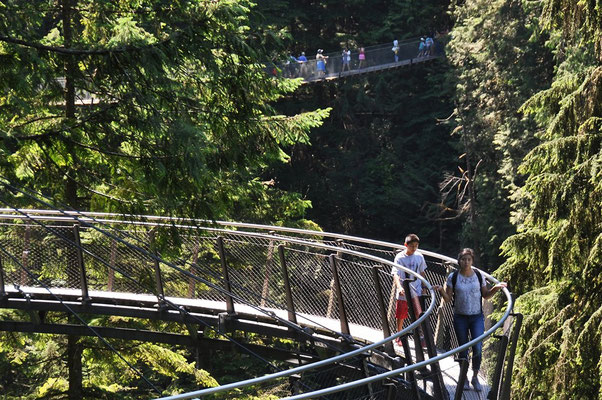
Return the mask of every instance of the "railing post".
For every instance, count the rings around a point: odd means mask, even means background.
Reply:
[[[266,301],[269,295],[269,282],[271,273],[273,256],[274,248],[274,240],[270,240],[268,247],[268,250],[266,260],[264,280],[263,284],[261,297],[260,302],[260,307],[266,307]],[[268,232],[271,235],[275,235],[275,231],[272,230]]]
[[[88,285],[85,267],[83,253],[83,249],[81,244],[80,231],[80,225],[76,223],[73,226],[73,234],[76,247],[76,251],[77,261],[80,278],[80,285],[82,293],[82,302],[86,303],[91,301],[88,292]]]
[[[107,285],[107,289],[109,292],[113,291],[115,270],[117,255],[116,240],[112,238],[111,245],[111,249],[109,263],[108,280]]]
[[[417,319],[416,311],[412,300],[410,282],[415,279],[403,279],[402,284],[408,306],[409,315],[412,321],[416,321]],[[423,361],[425,360],[420,338],[420,327],[418,327],[414,330],[413,335],[415,346],[415,354],[417,362]]]
[[[5,299],[7,296],[7,292],[6,294],[5,288],[4,271],[2,261],[2,257],[0,254],[0,300]]]
[[[29,246],[30,230],[29,226],[26,226],[24,236],[24,246],[22,254],[22,267],[20,273],[20,286],[26,286],[29,281],[27,271],[28,267],[29,255],[30,251],[29,250]]]
[[[231,295],[231,287],[228,269],[225,252],[222,236],[217,236],[217,244],[221,263],[222,271],[224,282],[224,287],[227,293],[226,298],[227,314],[234,314],[235,312],[233,299]]]
[[[334,284],[334,278],[332,278],[330,284],[330,290],[328,306],[326,316],[326,317],[331,319],[334,308],[335,301],[334,299],[335,293]],[[344,242],[343,239],[337,239],[336,241],[338,246],[342,246]],[[337,256],[340,256],[340,252],[337,252]]]
[[[462,358],[464,359],[460,359],[460,373],[455,393],[454,400],[461,400],[462,398],[465,382],[467,382],[467,376],[468,368],[469,364],[468,359]]]
[[[286,298],[288,313],[288,318],[290,322],[297,324],[296,314],[294,304],[290,282],[289,278],[288,269],[286,263],[284,251],[284,245],[278,245],[278,250],[280,262],[282,269],[283,278]]]
[[[148,238],[149,238],[151,254],[153,255],[153,263],[155,275],[155,282],[158,300],[158,305],[160,311],[165,308],[165,300],[164,290],[161,271],[160,268],[160,264],[156,247],[155,238],[155,229],[151,229],[148,233]]]
[[[344,305],[344,302],[340,282],[337,263],[335,254],[331,254],[329,257],[330,264],[333,274],[334,288],[336,292],[339,310],[339,315],[342,333],[346,335],[350,334],[349,326]]]
[[[194,275],[196,274],[195,268],[197,267],[200,244],[198,240],[193,249],[192,263],[190,267],[190,273]],[[193,277],[189,277],[188,285],[187,298],[193,298],[195,293],[196,283],[195,279]]]
[[[514,360],[517,344],[519,333],[522,326],[523,316],[521,313],[514,314],[515,319],[515,324],[510,344],[510,348],[509,353],[507,359],[508,360],[503,380],[502,389],[501,394],[499,398],[501,400],[510,400],[511,382]]]
[[[447,391],[441,372],[439,362],[435,362],[431,364],[431,375],[433,378],[433,389],[435,396],[435,398],[445,400],[449,399],[449,394]],[[430,358],[437,356],[437,353],[433,337],[432,328],[427,317],[422,324],[424,337],[427,347],[427,352]],[[424,304],[422,309],[426,308]]]
[[[384,337],[388,337],[391,336],[391,331],[389,325],[389,321],[386,309],[382,292],[382,286],[380,282],[379,275],[380,266],[374,266],[371,268],[373,280],[376,292],[376,295],[381,316],[382,328]],[[395,354],[392,342],[388,342],[385,346],[385,350],[390,356]]]
[[[492,384],[486,399],[492,400],[496,400],[499,398],[501,379],[502,374],[505,361],[505,357],[508,344],[508,338],[505,334],[497,337],[500,341],[500,349],[497,353],[498,357],[496,363],[492,380]]]
[[[401,338],[402,346],[404,351],[405,359],[405,363],[409,366],[413,364],[411,350],[409,344],[407,335],[403,335]],[[415,398],[420,399],[421,398],[414,370],[406,372],[406,379],[411,383],[412,390]]]

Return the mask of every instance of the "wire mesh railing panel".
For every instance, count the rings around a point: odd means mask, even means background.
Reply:
[[[20,265],[22,261],[23,256],[28,257],[24,253],[24,248],[25,226],[21,224],[3,223],[0,228],[0,257],[4,271],[4,277],[6,285],[22,285],[21,281],[26,282],[28,278],[26,273]]]
[[[21,253],[15,254],[18,261],[18,277],[14,277],[13,283],[18,285],[39,287],[45,285],[61,288],[80,288],[77,254],[73,245],[74,236],[72,227],[54,225],[45,227],[34,225],[25,228],[24,236],[21,242]]]
[[[324,254],[311,252],[304,249],[287,247],[286,252],[286,259],[291,285],[292,294],[297,312],[337,319],[339,318],[338,309],[334,295],[332,270],[330,266],[328,256]]]
[[[226,251],[232,292],[241,299],[253,306],[287,308],[282,287],[282,277],[277,247],[278,243],[275,239],[252,237],[246,237],[229,232],[224,238],[224,246]]]
[[[370,327],[382,331],[383,325],[378,303],[378,295],[372,272],[371,267],[360,261],[351,261],[337,257],[339,276],[347,318],[350,323],[365,327]],[[377,341],[383,337],[373,337],[372,340]],[[350,328],[351,334],[354,335],[354,329]]]
[[[182,270],[189,272],[192,276],[182,273],[181,281],[185,283],[185,293],[178,293],[178,296],[215,301],[225,301],[225,296],[223,292],[225,288],[219,253],[216,247],[217,237],[213,232],[188,232],[180,236],[181,242],[181,252],[180,256],[182,261],[179,263]]]
[[[219,253],[217,246],[217,235],[212,234],[210,235],[201,235],[189,240],[185,240],[185,245],[188,250],[192,252],[194,257],[196,249],[198,249],[198,254],[196,254],[196,262],[189,268],[197,278],[192,282],[187,278],[189,285],[188,290],[194,294],[190,297],[206,300],[219,301],[225,301],[225,286]]]

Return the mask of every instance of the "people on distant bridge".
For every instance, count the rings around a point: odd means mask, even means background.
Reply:
[[[365,50],[362,46],[359,50],[358,59],[359,60],[358,69],[362,69],[364,66],[366,58],[365,51]]]
[[[399,54],[398,56],[399,51],[399,47],[398,40],[394,40],[392,50],[394,54],[394,61],[397,62],[399,61]]]
[[[406,293],[401,282],[405,279],[409,279],[412,277],[397,267],[392,267],[393,281],[397,296],[395,316],[396,318],[398,332],[402,330],[404,321],[408,315],[408,305],[407,300],[409,294],[416,317],[422,313],[422,309],[419,301],[419,297],[422,293],[422,282],[418,279],[410,283],[411,293]],[[423,255],[417,251],[419,244],[419,237],[413,233],[407,235],[404,242],[405,250],[397,254],[394,259],[394,263],[407,268],[419,274],[424,277],[427,266]],[[396,343],[401,346],[401,340],[397,337]],[[421,342],[424,348],[424,339],[421,334]]]
[[[323,53],[323,49],[318,49],[316,56],[316,65],[317,73],[318,77],[324,77],[326,74],[326,64],[328,56],[324,56]]]
[[[286,63],[288,78],[292,78],[296,77],[297,73],[297,67],[298,61],[296,57],[291,53],[290,53],[288,59]]]
[[[489,289],[484,276],[472,266],[474,261],[474,250],[465,247],[458,255],[458,261],[459,269],[448,276],[445,289],[437,284],[432,287],[439,292],[446,302],[453,301],[454,314],[453,319],[454,328],[459,346],[468,343],[470,335],[471,340],[482,335],[484,331],[484,317],[482,309],[482,298],[488,299],[501,289],[507,286],[505,282],[499,283]],[[483,390],[478,378],[482,357],[482,343],[478,342],[472,348],[472,366],[473,374],[471,382],[476,391]],[[468,359],[468,350],[463,350],[459,355],[461,359]],[[470,389],[466,379],[464,389]]]
[[[305,57],[305,52],[301,52],[300,56],[297,59],[297,61],[300,65],[300,75],[304,77],[305,78],[307,78],[308,71],[307,70],[307,65],[308,61],[306,55]]]
[[[422,57],[426,55],[426,45],[425,38],[421,36],[418,50],[418,57]]]
[[[433,53],[434,43],[433,39],[430,35],[426,37],[425,43],[426,47],[425,54],[427,56],[431,56]]]
[[[344,72],[345,70],[350,71],[351,51],[347,48],[345,48],[342,52],[342,65],[341,72]]]

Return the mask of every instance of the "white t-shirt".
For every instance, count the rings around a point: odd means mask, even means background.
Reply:
[[[422,254],[417,251],[411,255],[407,255],[405,250],[395,255],[394,263],[398,265],[403,266],[419,274],[425,271],[427,267],[425,260]],[[422,282],[418,279],[415,281],[410,283],[411,291],[411,298],[421,294],[422,290]],[[413,278],[413,276],[407,274],[402,270],[395,267],[392,267],[391,275],[397,274],[399,276],[400,280]],[[398,294],[398,300],[406,300],[405,296]]]
[[[481,302],[482,300],[481,287],[486,285],[486,279],[481,275],[483,284],[479,285],[479,280],[476,274],[481,272],[473,270],[474,273],[467,278],[458,272],[455,291],[454,292],[454,313],[462,315],[476,315],[482,313]],[[447,277],[447,286],[453,288],[452,277],[453,273]]]

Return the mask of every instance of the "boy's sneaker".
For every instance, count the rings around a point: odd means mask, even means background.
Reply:
[[[468,379],[466,378],[464,382],[464,391],[469,390],[470,390],[470,385]]]
[[[479,392],[482,391],[482,387],[478,379],[478,375],[474,375],[471,381],[472,386],[473,386],[475,391]]]

